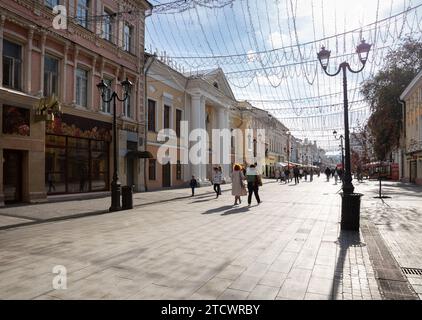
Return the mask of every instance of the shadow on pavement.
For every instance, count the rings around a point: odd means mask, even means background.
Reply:
[[[361,242],[360,232],[350,231],[341,230],[337,241],[336,242],[340,247],[340,251],[335,267],[333,281],[331,291],[331,300],[335,300],[339,292],[339,288],[343,277],[344,267],[349,249],[351,247],[358,247],[365,246],[365,244]]]
[[[221,207],[212,209],[205,211],[207,212],[201,213],[204,214],[210,214],[222,212],[233,208],[233,206],[223,206]]]
[[[242,207],[240,207],[230,210],[229,210],[221,214],[221,216],[225,216],[228,215],[244,213],[249,211],[250,207],[246,206]]]

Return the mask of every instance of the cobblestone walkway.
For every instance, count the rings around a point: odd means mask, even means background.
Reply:
[[[63,221],[59,221],[0,231],[0,242],[3,249],[0,253],[0,298],[7,299],[263,299],[382,299],[363,234],[339,231],[340,206],[339,185],[328,184],[322,177],[311,183],[302,182],[298,185],[265,184],[261,191],[262,204],[247,207],[245,198],[240,206],[234,207],[230,193],[226,192],[218,199],[206,194],[193,198],[147,205],[132,210]],[[53,290],[52,283],[55,275],[51,271],[56,264],[67,268],[67,290]]]

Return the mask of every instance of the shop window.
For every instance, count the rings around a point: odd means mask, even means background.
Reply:
[[[149,180],[156,180],[156,159],[149,159]]]
[[[47,55],[44,60],[44,95],[45,97],[54,95],[58,96],[58,78],[59,60]]]
[[[3,85],[6,87],[17,90],[21,90],[22,76],[22,47],[17,44],[4,39],[3,42]]]
[[[2,125],[4,134],[15,134],[25,136],[30,136],[30,113],[29,109],[20,108],[18,107],[9,106],[3,105],[3,121]]]

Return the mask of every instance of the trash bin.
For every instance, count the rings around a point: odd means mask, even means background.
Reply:
[[[341,193],[342,200],[341,223],[341,230],[347,230],[358,231],[360,226],[360,208],[361,198],[364,194],[356,193],[349,194]]]
[[[125,210],[132,209],[133,207],[133,186],[125,186],[123,187],[122,188],[122,209]]]

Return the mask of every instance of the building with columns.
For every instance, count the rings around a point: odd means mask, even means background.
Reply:
[[[96,192],[108,192],[113,171],[111,135],[113,105],[102,101],[96,86],[102,78],[109,86],[106,96],[110,96],[112,91],[122,95],[121,80],[128,79],[134,84],[125,102],[117,102],[119,177],[122,185],[135,185],[136,189],[142,189],[142,163],[133,155],[143,148],[140,139],[143,134],[143,109],[144,93],[143,68],[145,15],[152,7],[147,1],[141,0],[59,0],[1,0],[0,5],[0,72],[2,76],[0,80],[0,156],[3,164],[0,168],[0,204],[12,202],[36,202],[45,201],[48,195]],[[68,19],[62,18],[67,24],[58,27],[52,23],[57,17],[52,8],[59,4],[65,7]]]
[[[148,190],[153,190],[170,187],[179,187],[187,184],[193,174],[201,186],[210,184],[214,166],[222,166],[223,178],[226,182],[230,182],[231,167],[230,158],[226,164],[223,160],[224,149],[220,149],[220,158],[213,161],[213,154],[216,158],[216,150],[213,150],[213,129],[226,129],[230,134],[229,116],[230,110],[236,103],[235,98],[221,69],[217,69],[199,73],[194,75],[184,74],[164,56],[154,56],[146,54],[153,61],[147,73],[147,93],[148,105],[146,117],[148,129],[147,149],[154,157],[148,160],[146,180]],[[163,163],[159,151],[164,144],[172,146],[174,153]],[[198,153],[198,161],[193,161],[188,156],[192,149],[201,146],[202,152]],[[165,135],[173,130],[175,135],[171,142],[159,139],[159,135]],[[230,139],[227,148],[230,157]],[[186,127],[182,126],[183,121]],[[194,135],[198,131],[198,136]]]

